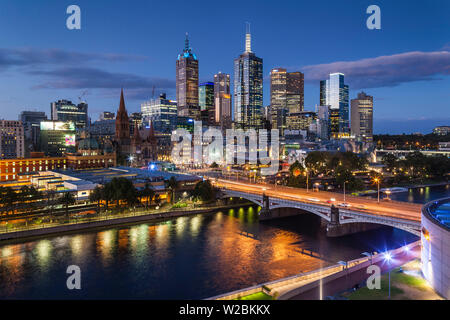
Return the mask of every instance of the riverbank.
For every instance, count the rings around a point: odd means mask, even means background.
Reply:
[[[444,300],[441,296],[436,293],[423,277],[421,273],[420,260],[416,259],[398,268],[391,270],[391,281],[390,300]],[[336,298],[339,299],[341,298],[349,300],[385,300],[389,299],[389,274],[387,272],[381,276],[381,288],[378,290],[369,290],[364,284],[358,289],[343,293]]]
[[[28,241],[32,238],[36,238],[49,235],[69,233],[91,230],[98,230],[118,226],[139,224],[145,222],[157,222],[185,216],[214,212],[220,210],[232,209],[244,206],[252,205],[252,203],[242,203],[217,206],[212,206],[194,209],[172,210],[164,212],[151,212],[146,213],[136,212],[132,212],[111,216],[101,216],[93,218],[80,219],[78,221],[60,224],[57,223],[23,227],[14,229],[12,231],[0,232],[0,240],[2,244],[8,242],[20,240]]]

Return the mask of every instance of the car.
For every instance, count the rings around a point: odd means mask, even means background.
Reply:
[[[362,209],[363,210],[367,209],[365,205],[356,205],[355,207],[358,209]]]
[[[349,207],[352,206],[348,203],[339,203],[339,206],[344,207]]]
[[[316,202],[320,202],[320,200],[316,198],[309,198],[306,200]]]
[[[335,202],[337,200],[335,198],[331,198],[325,202],[327,202],[327,203],[331,204]]]

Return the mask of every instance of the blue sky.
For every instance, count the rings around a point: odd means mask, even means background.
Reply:
[[[88,102],[92,119],[96,120],[100,111],[116,111],[119,101],[120,87],[124,86],[127,109],[131,112],[140,110],[140,103],[151,97],[153,84],[157,93],[166,92],[170,98],[175,98],[175,59],[183,47],[185,31],[190,33],[191,46],[199,58],[200,81],[212,80],[214,74],[220,71],[233,74],[233,61],[244,49],[245,21],[251,22],[253,51],[264,60],[264,103],[268,105],[270,96],[269,71],[276,67],[285,67],[290,71],[305,71],[305,107],[311,111],[319,101],[319,82],[328,72],[343,72],[350,87],[350,98],[354,98],[361,89],[374,96],[374,131],[378,133],[429,132],[435,125],[450,125],[450,2],[446,0],[416,1],[362,1],[357,0],[329,1],[320,0],[312,1],[259,0],[237,1],[122,1],[61,1],[2,0],[0,4],[0,118],[15,119],[21,110],[41,110],[49,113],[51,101],[66,98],[76,102],[81,94],[87,90],[84,97]],[[76,3],[81,9],[81,30],[67,30],[66,25],[66,7]],[[367,30],[366,25],[366,7],[376,3],[381,9],[381,30]]]

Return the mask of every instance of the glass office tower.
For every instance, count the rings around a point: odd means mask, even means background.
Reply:
[[[208,110],[214,107],[214,83],[210,82],[207,82],[199,84],[199,105],[201,110]]]
[[[249,129],[251,128],[258,129],[262,128],[262,116],[263,94],[263,60],[255,55],[251,50],[251,36],[249,32],[246,33],[246,41],[245,52],[241,54],[238,58],[234,60],[234,104],[235,108],[234,112],[235,116],[235,124],[236,128]]]
[[[199,63],[196,55],[192,51],[189,45],[188,33],[186,33],[185,47],[182,53],[178,55],[176,63],[176,95],[178,106],[178,116],[184,116],[191,117],[197,120],[200,120],[199,94],[198,90],[199,68]]]
[[[330,134],[332,138],[339,138],[349,136],[350,131],[349,124],[349,86],[344,84],[344,74],[340,73],[331,73],[328,80],[324,80],[320,82],[320,99],[321,105],[328,105],[330,109]]]
[[[158,99],[153,99],[147,102],[141,103],[141,110],[143,118],[144,125],[150,127],[152,124],[155,131],[163,133],[170,133],[176,129],[177,123],[177,102],[166,98],[166,93],[161,93]]]
[[[70,122],[74,122],[76,129],[83,129],[87,127],[89,123],[88,118],[88,104],[84,102],[81,102],[77,105],[68,100],[60,100],[51,103],[51,120],[55,121]]]

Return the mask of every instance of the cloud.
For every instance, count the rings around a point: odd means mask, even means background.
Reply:
[[[440,79],[439,76],[450,74],[450,51],[421,52],[416,51],[392,55],[370,58],[353,61],[342,61],[325,64],[312,65],[302,68],[305,74],[305,80],[316,82],[327,78],[329,73],[340,72],[345,74],[346,81],[352,89],[374,88],[381,87],[390,87],[399,85],[403,83],[424,80],[428,81]]]
[[[168,79],[153,77],[145,77],[128,73],[114,73],[95,68],[85,67],[86,68],[66,67],[48,71],[29,71],[28,73],[32,75],[48,78],[49,80],[33,87],[32,89],[117,89],[122,87],[126,89],[128,97],[132,99],[139,99],[148,98],[154,87],[156,92],[169,91],[175,88],[175,81]],[[108,90],[104,94],[108,94]],[[117,94],[114,90],[116,96]]]
[[[42,65],[77,65],[90,62],[116,62],[139,61],[148,59],[148,57],[137,55],[132,55],[105,53],[87,53],[72,51],[68,51],[60,49],[15,48],[14,49],[0,48],[0,69],[4,70],[13,67],[34,67]]]

